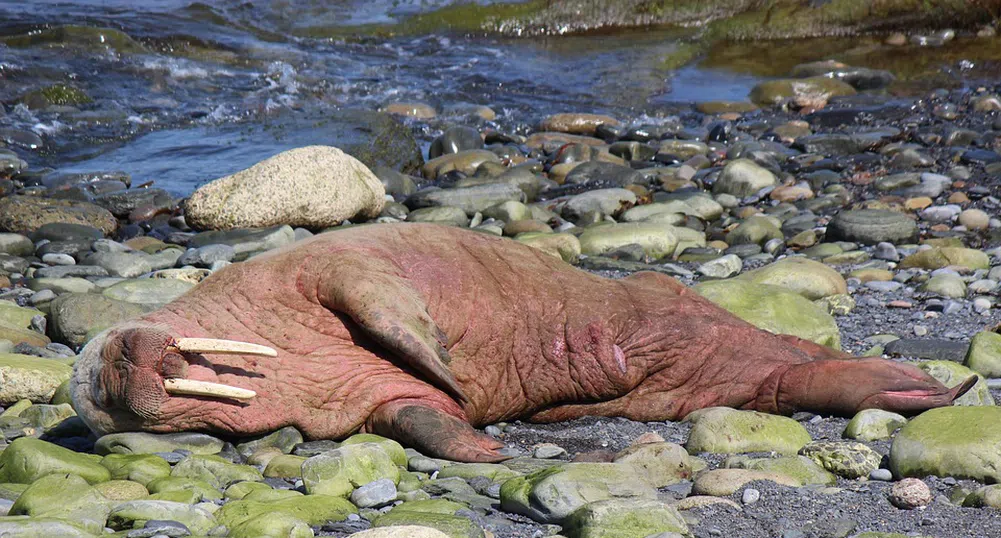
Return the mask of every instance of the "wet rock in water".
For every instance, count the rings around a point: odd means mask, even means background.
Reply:
[[[13,441],[0,455],[0,478],[5,482],[9,482],[30,484],[46,475],[56,473],[73,474],[85,479],[90,485],[110,480],[110,472],[90,455],[78,453],[51,443],[28,437],[23,437]]]
[[[563,533],[569,538],[590,538],[625,535],[636,536],[659,536],[659,533],[668,533],[689,534],[688,526],[683,518],[675,508],[658,501],[613,499],[589,503],[573,512],[563,524]]]
[[[523,191],[516,186],[504,184],[489,184],[477,186],[449,189],[427,189],[416,193],[408,197],[405,204],[412,209],[447,206],[456,207],[461,209],[471,216],[477,212],[481,212],[495,205],[508,201],[515,201],[524,202],[526,197]]]
[[[596,114],[578,113],[560,113],[549,116],[540,123],[539,130],[544,131],[562,132],[566,133],[582,135],[594,135],[595,131],[599,126],[604,125],[616,126],[621,125],[619,121],[609,116]]]
[[[443,155],[458,153],[463,151],[481,149],[483,146],[483,140],[480,134],[477,130],[470,127],[462,126],[454,126],[445,130],[444,133],[433,141],[429,150],[429,158],[434,159]]]
[[[931,490],[923,481],[916,478],[906,478],[896,483],[892,486],[888,497],[891,504],[899,508],[908,509],[921,508],[932,503],[933,497]]]
[[[385,450],[378,443],[361,443],[353,445],[347,445],[309,458],[302,466],[302,478],[307,492],[312,495],[317,494],[347,497],[355,488],[380,479],[389,479],[395,484],[399,483],[400,475],[396,464]]]
[[[500,163],[500,158],[493,152],[481,149],[444,154],[425,163],[422,167],[422,175],[429,180],[436,180],[440,176],[456,170],[466,175],[473,175],[482,163]]]
[[[46,224],[53,223],[65,223],[80,224],[96,228],[106,235],[112,234],[118,228],[118,221],[109,211],[92,203],[30,196],[11,196],[0,199],[0,231],[30,234]]]
[[[412,177],[408,175],[384,166],[375,166],[372,171],[382,183],[387,194],[391,195],[398,200],[410,195],[417,191],[417,187]]]
[[[873,441],[885,439],[889,439],[895,431],[907,423],[907,419],[900,414],[878,409],[865,409],[857,413],[846,426],[842,435],[846,438],[864,441]]]
[[[426,103],[416,102],[394,102],[386,105],[380,108],[380,112],[408,117],[416,119],[430,119],[436,117],[437,113],[434,107]]]
[[[994,406],[995,403],[984,378],[968,368],[955,362],[934,360],[918,362],[915,365],[948,387],[953,387],[961,383],[970,377],[976,375],[978,379],[977,383],[965,394],[953,402],[953,406]]]
[[[776,180],[774,174],[750,159],[735,159],[725,165],[712,189],[713,194],[729,194],[741,198],[749,196],[764,188],[776,185]]]
[[[813,460],[827,470],[839,476],[852,479],[866,477],[879,466],[882,456],[864,444],[855,442],[830,442],[818,441],[809,443],[800,449],[799,453]]]
[[[943,477],[968,478],[989,483],[998,482],[1001,477],[1001,454],[996,449],[1001,440],[1001,434],[995,426],[1001,417],[1001,409],[993,406],[971,407],[954,407],[932,409],[912,419],[895,437],[890,452],[890,468],[896,477],[922,477],[928,475]]]
[[[501,505],[503,510],[527,516],[538,522],[558,524],[579,508],[591,502],[619,498],[635,500],[655,500],[657,491],[645,483],[642,476],[633,466],[610,463],[570,463],[563,466],[549,468],[506,481],[501,488]]]
[[[974,270],[990,268],[990,260],[986,253],[975,249],[952,247],[934,247],[929,249],[919,251],[904,258],[898,266],[903,269],[918,268],[932,270],[950,266],[958,266]]]
[[[99,438],[95,445],[95,452],[102,455],[113,454],[147,454],[172,452],[179,449],[195,454],[202,454],[207,455],[220,453],[224,444],[222,440],[205,434],[189,432],[166,434],[158,434],[142,432],[126,432],[109,434]]]
[[[171,206],[174,197],[162,189],[148,188],[102,194],[93,198],[94,203],[108,210],[118,218],[125,218],[138,208],[146,206],[161,207]]]
[[[793,77],[808,77],[823,76],[837,79],[847,83],[857,90],[867,90],[884,88],[890,84],[896,79],[894,75],[888,71],[861,67],[856,67],[832,60],[825,60],[794,66],[790,73]]]
[[[811,459],[804,456],[787,456],[754,458],[742,455],[728,457],[722,465],[728,469],[743,469],[780,474],[796,481],[801,485],[834,485],[837,481],[837,477],[823,468]]]
[[[694,424],[685,447],[692,454],[703,452],[726,454],[730,453],[775,451],[781,454],[794,454],[810,441],[810,437],[802,425],[790,418],[750,411],[742,411],[719,407],[698,410],[688,415],[685,420]]]
[[[697,283],[693,288],[698,293],[734,314],[760,328],[776,334],[790,334],[840,350],[840,333],[834,318],[820,307],[801,295],[776,286],[748,282],[738,277],[733,279]]]
[[[385,202],[385,191],[381,183],[364,164],[337,148],[326,146],[310,146],[286,151],[235,174],[220,178],[198,188],[185,203],[186,223],[197,229],[223,229],[284,225],[320,228],[335,226],[346,220],[373,218],[380,213]]]
[[[815,300],[834,295],[847,294],[847,285],[844,279],[838,272],[826,265],[803,257],[788,257],[741,275],[741,279],[760,284],[774,285],[798,293],[809,300]]]
[[[869,209],[840,211],[828,225],[825,240],[830,241],[846,241],[855,242],[871,245],[883,242],[897,244],[912,241],[916,238],[918,229],[915,222],[902,213],[884,210]]]
[[[825,102],[831,97],[856,95],[856,91],[852,86],[839,80],[822,76],[797,79],[780,79],[763,82],[752,88],[749,96],[751,101],[760,106],[772,106],[780,104],[787,100],[799,98],[808,98],[819,99]]]

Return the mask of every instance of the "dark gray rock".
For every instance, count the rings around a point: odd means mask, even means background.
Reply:
[[[897,244],[914,240],[918,231],[916,222],[904,214],[887,210],[864,209],[858,210],[840,211],[828,225],[825,240],[830,242],[839,240],[856,242],[871,245],[883,242],[893,243]]]

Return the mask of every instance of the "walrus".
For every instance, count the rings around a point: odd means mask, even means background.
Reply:
[[[105,330],[86,345],[74,369],[70,390],[77,413],[96,434],[141,430],[153,432],[200,431],[243,438],[294,425],[309,439],[338,439],[360,431],[388,436],[431,456],[466,462],[492,462],[504,460],[503,444],[473,427],[517,419],[539,422],[562,421],[587,415],[624,417],[639,421],[677,420],[698,409],[717,405],[786,415],[798,410],[844,415],[874,407],[908,414],[948,404],[973,386],[975,376],[951,390],[916,367],[881,359],[860,359],[808,341],[762,331],[708,301],[671,277],[646,271],[617,280],[589,274],[539,250],[506,238],[430,224],[375,224],[329,232],[222,269],[173,302],[134,321]]]

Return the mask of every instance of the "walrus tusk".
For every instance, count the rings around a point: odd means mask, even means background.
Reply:
[[[181,352],[204,353],[233,354],[252,355],[270,357],[277,357],[277,351],[270,347],[244,342],[228,340],[201,338],[182,338],[177,340],[176,346]]]
[[[185,379],[168,379],[164,381],[164,389],[169,394],[212,397],[239,400],[248,400],[252,399],[257,395],[254,391],[222,384]]]

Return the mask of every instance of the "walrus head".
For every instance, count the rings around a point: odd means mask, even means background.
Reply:
[[[787,415],[800,410],[851,417],[859,411],[873,408],[911,415],[930,409],[949,405],[972,388],[979,378],[972,376],[954,387],[949,388],[917,367],[879,358],[863,359],[822,359],[781,368],[764,381],[753,404],[754,409],[766,412]]]
[[[77,413],[91,429],[100,434],[143,429],[144,424],[155,419],[167,399],[196,397],[237,402],[251,400],[256,396],[254,391],[233,386],[187,378],[190,362],[203,360],[201,353],[250,355],[276,357],[276,351],[265,346],[235,341],[196,338],[174,338],[167,328],[152,324],[130,323],[111,328],[94,337],[85,347],[75,365],[71,383],[71,396]]]

